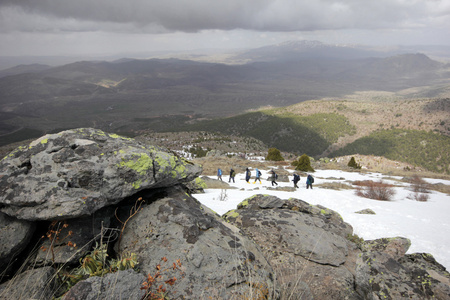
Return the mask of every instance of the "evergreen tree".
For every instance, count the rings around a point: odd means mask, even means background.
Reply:
[[[284,161],[284,159],[281,155],[281,151],[276,148],[271,148],[268,150],[268,154],[265,159],[265,160],[270,161]]]
[[[360,164],[357,164],[354,157],[351,157],[350,161],[348,162],[348,166],[355,169],[361,169],[361,168]]]
[[[308,155],[304,154],[298,158],[298,161],[293,163],[296,167],[295,169],[300,171],[309,172],[314,172],[314,170],[311,166],[310,159]]]

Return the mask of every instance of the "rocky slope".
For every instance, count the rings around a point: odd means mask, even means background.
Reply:
[[[79,129],[46,136],[14,151],[0,162],[0,236],[1,240],[0,263],[3,270],[0,288],[0,299],[50,299],[57,296],[66,299],[153,299],[157,296],[173,299],[292,299],[292,294],[298,299],[374,299],[423,298],[446,299],[450,296],[450,274],[427,253],[405,254],[410,244],[408,240],[400,237],[365,242],[353,236],[353,230],[338,214],[324,207],[311,205],[299,199],[284,200],[271,196],[258,195],[246,200],[222,218],[193,198],[190,192],[201,190],[204,183],[199,178],[201,167],[167,152],[161,148],[93,129]]]

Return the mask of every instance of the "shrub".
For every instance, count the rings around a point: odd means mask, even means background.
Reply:
[[[295,166],[295,170],[303,171],[304,172],[314,172],[314,170],[311,166],[310,159],[308,155],[304,154],[298,158],[298,160],[293,162],[292,165]]]
[[[395,190],[394,190],[392,185],[384,183],[380,180],[379,182],[376,182],[369,180],[365,181],[356,181],[352,183],[358,186],[356,191],[356,195],[367,198],[378,200],[390,201],[395,194]]]
[[[270,161],[284,161],[284,159],[281,155],[281,151],[276,148],[271,148],[268,150],[268,154],[265,159],[265,160]]]
[[[428,195],[424,193],[429,193],[429,186],[427,182],[417,175],[413,175],[408,181],[411,185],[411,186],[413,193],[408,196],[408,198],[414,200],[422,202],[425,202],[429,200],[429,195]]]
[[[361,169],[361,165],[357,163],[356,162],[354,157],[351,157],[350,161],[348,162],[348,166],[355,169]]]

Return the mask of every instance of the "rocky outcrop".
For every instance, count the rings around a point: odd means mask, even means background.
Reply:
[[[28,147],[22,147],[11,153],[0,162],[0,197],[1,211],[16,218],[30,220],[59,220],[90,215],[100,208],[116,204],[126,197],[145,189],[165,187],[192,180],[200,174],[201,168],[165,151],[160,148],[139,143],[134,140],[94,129],[87,128],[66,131],[45,136],[32,142]]]
[[[13,152],[0,162],[0,262],[2,270],[0,299],[50,299],[55,296],[64,299],[154,299],[158,296],[173,299],[443,299],[450,298],[450,274],[428,254],[406,254],[410,241],[402,237],[367,241],[354,237],[352,228],[335,212],[324,207],[311,205],[299,199],[282,200],[274,196],[257,195],[244,201],[222,218],[198,202],[190,193],[204,189],[207,185],[198,176],[202,169],[159,148],[93,129],[80,129],[47,136]]]
[[[362,242],[359,246],[351,241],[352,227],[345,223],[337,213],[320,206],[313,206],[299,199],[281,200],[273,196],[257,195],[244,201],[234,210],[227,213],[224,217],[251,237],[264,251],[276,273],[279,285],[282,291],[282,299],[295,295],[296,299],[445,299],[450,297],[449,273],[428,254],[405,255],[411,242],[403,237]]]
[[[160,264],[165,268],[160,259],[165,258],[168,262],[170,268],[175,261],[180,263],[178,271],[168,270],[168,276],[177,278],[176,284],[172,285],[170,299],[207,299],[207,295],[215,299],[244,299],[254,293],[274,293],[273,271],[268,262],[254,242],[240,233],[234,226],[230,226],[206,207],[180,190],[172,190],[167,196],[145,207],[133,218],[127,223],[119,249],[118,253],[137,253],[139,264],[142,273],[154,275],[155,267]]]

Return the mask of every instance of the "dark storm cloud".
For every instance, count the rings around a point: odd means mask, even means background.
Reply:
[[[365,29],[410,28],[426,26],[434,16],[444,18],[449,16],[449,6],[446,1],[432,0],[414,1],[394,0],[265,0],[96,0],[3,0],[0,4],[1,30],[34,31],[69,30],[82,30],[168,32],[172,31],[193,32],[212,29],[226,30],[239,29],[262,31],[302,31],[344,29]]]

